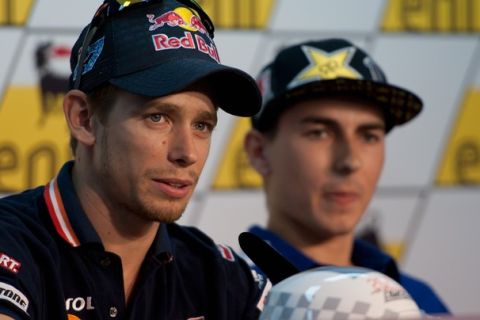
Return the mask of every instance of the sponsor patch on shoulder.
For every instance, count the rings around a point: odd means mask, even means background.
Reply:
[[[0,252],[0,267],[9,271],[15,274],[17,274],[21,266],[21,263],[18,261],[10,257],[4,253]]]
[[[217,247],[223,258],[227,260],[232,262],[235,261],[235,257],[231,248],[227,246],[221,244],[217,244]]]
[[[29,305],[29,301],[25,295],[17,289],[11,285],[3,282],[0,282],[0,300],[4,300],[9,302],[27,314],[28,314],[27,310]]]
[[[251,269],[252,274],[255,281],[258,285],[258,287],[261,293],[257,304],[257,308],[261,311],[263,310],[265,304],[265,300],[268,293],[271,289],[272,288],[272,284],[269,279],[265,277],[265,276],[253,269]]]

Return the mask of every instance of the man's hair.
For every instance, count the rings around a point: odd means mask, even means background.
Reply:
[[[107,120],[108,116],[117,97],[119,89],[114,86],[110,84],[105,85],[100,87],[93,90],[87,96],[87,101],[91,109],[92,116],[95,115],[99,118],[100,123],[105,124]],[[78,144],[78,142],[71,134],[70,139],[70,145],[73,155],[75,155],[76,148]]]

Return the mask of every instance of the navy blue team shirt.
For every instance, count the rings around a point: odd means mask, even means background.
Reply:
[[[446,306],[429,285],[422,281],[399,271],[394,259],[374,246],[359,239],[355,239],[352,255],[352,261],[354,265],[374,270],[383,273],[401,284],[415,301],[421,310],[428,314],[449,314],[450,312]],[[302,271],[322,266],[311,259],[272,232],[259,226],[253,226],[248,230],[267,242],[278,251],[300,270]]]
[[[105,250],[99,237],[82,209],[71,179],[72,162],[67,162],[57,177],[44,187],[40,187],[0,199],[0,314],[6,314],[16,319],[54,320],[103,319],[256,319],[258,314],[257,304],[262,293],[248,265],[227,247],[214,244],[211,239],[195,228],[180,226],[176,224],[161,224],[155,239],[144,260],[128,304],[125,304],[121,261],[118,256]]]

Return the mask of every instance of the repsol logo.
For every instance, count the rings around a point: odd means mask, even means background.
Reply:
[[[92,298],[93,297],[89,296],[85,298],[81,297],[69,298],[65,300],[66,307],[66,311],[70,311],[71,310],[79,312],[80,311],[87,310],[91,310],[95,309],[92,303]]]

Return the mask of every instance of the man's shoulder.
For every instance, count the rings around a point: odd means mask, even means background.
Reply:
[[[45,210],[43,200],[43,187],[8,196],[0,199],[0,262],[0,289],[10,293],[0,298],[1,313],[12,315],[16,319],[31,311],[27,311],[29,304],[36,305],[41,299],[39,292],[44,289],[46,275],[53,274],[52,269],[56,264],[55,243],[45,223]]]
[[[188,226],[182,225],[175,223],[168,223],[167,227],[169,234],[173,239],[178,239],[182,241],[191,241],[199,244],[208,246],[214,243],[212,239],[207,235],[203,232],[197,228],[193,226]]]
[[[421,296],[436,295],[434,291],[430,285],[425,281],[419,278],[413,276],[409,274],[402,271],[400,271],[400,277],[399,282],[411,293],[417,293]]]
[[[233,249],[226,245],[216,243],[213,239],[197,228],[192,226],[183,226],[176,224],[169,224],[167,228],[170,236],[175,246],[176,250],[181,250],[180,254],[190,254],[197,255],[204,258],[223,260],[230,262],[236,262],[240,259]]]
[[[422,310],[429,314],[435,314],[450,313],[447,307],[431,286],[425,281],[410,275],[404,272],[400,272],[400,282],[402,286],[406,289]]]
[[[0,199],[0,225],[2,225],[15,222],[17,224],[31,224],[38,225],[38,223],[41,218],[41,213],[43,210],[43,187],[38,187],[38,188],[27,190],[20,193],[9,195]]]
[[[230,246],[217,243],[207,235],[195,227],[182,226],[175,224],[168,225],[168,231],[173,247],[175,259],[179,267],[187,273],[193,270],[197,273],[205,269],[208,273],[215,274],[217,278],[223,278],[222,281],[226,281],[231,285],[249,286],[259,281],[255,278],[255,273],[243,258],[233,249]]]
[[[7,247],[23,248],[31,251],[46,246],[50,246],[52,242],[51,235],[46,224],[46,208],[43,199],[43,187],[29,190],[20,193],[10,195],[0,199],[0,228],[2,231],[0,234],[0,250],[7,250]]]
[[[398,282],[405,288],[422,310],[428,314],[445,313],[449,313],[448,309],[441,299],[427,282],[399,270],[394,258],[374,245],[362,240],[356,239],[354,249],[354,258],[359,266],[366,267],[384,273]]]
[[[177,224],[172,224],[168,226],[169,236],[174,244],[175,258],[182,270],[188,273],[194,271],[196,276],[201,270],[205,270],[209,279],[216,279],[217,285],[226,286],[234,288],[226,291],[232,290],[239,296],[234,299],[238,300],[242,296],[241,292],[249,292],[249,298],[256,306],[264,295],[266,283],[265,279],[255,272],[239,254],[229,246],[216,243],[213,239],[195,227],[187,226],[181,226]],[[210,286],[216,286],[212,282]]]

